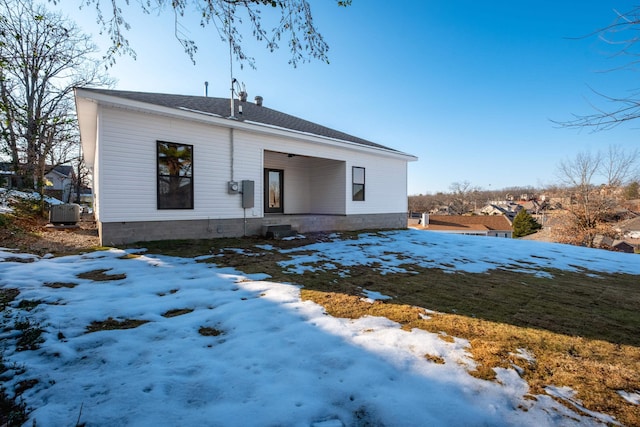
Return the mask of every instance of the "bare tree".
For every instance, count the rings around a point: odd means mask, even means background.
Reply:
[[[558,166],[558,177],[561,183],[580,192],[590,192],[593,187],[593,179],[600,169],[602,161],[600,154],[593,154],[589,152],[581,152],[576,155],[575,158],[561,161]]]
[[[175,35],[193,61],[198,47],[194,41],[185,35],[181,21],[187,15],[192,14],[199,18],[201,27],[214,26],[222,42],[227,42],[236,58],[241,64],[245,62],[254,67],[254,59],[245,52],[242,35],[245,31],[243,24],[248,23],[247,33],[251,33],[256,40],[263,42],[270,51],[277,50],[284,38],[291,53],[290,64],[295,65],[315,58],[328,63],[327,51],[329,47],[314,23],[309,0],[186,0],[140,0],[139,4],[145,13],[170,9],[175,17]],[[122,0],[112,0],[104,7],[100,0],[83,0],[83,5],[95,5],[98,22],[109,36],[112,42],[106,57],[113,63],[117,55],[127,54],[135,57],[135,51],[130,45],[125,33],[132,28],[127,21],[121,7]],[[271,30],[266,29],[262,21],[263,12],[271,19],[275,14],[277,23]],[[352,0],[334,0],[338,6],[349,6]]]
[[[607,130],[615,127],[622,123],[640,118],[640,91],[634,89],[629,94],[619,97],[602,93],[592,88],[593,93],[608,104],[607,108],[593,106],[595,113],[584,115],[574,114],[572,120],[556,122],[563,126],[581,128],[588,127],[594,130]],[[612,23],[594,32],[589,36],[596,36],[605,43],[617,49],[613,57],[627,56],[631,59],[621,67],[615,67],[610,70],[628,69],[635,70],[640,63],[639,41],[638,30],[640,30],[640,5],[626,12],[621,12],[614,10],[616,17]]]
[[[619,187],[639,178],[638,164],[640,161],[640,152],[637,148],[632,150],[627,151],[618,145],[610,145],[607,152],[603,156],[601,164],[601,171],[606,180],[606,184],[610,187]]]
[[[582,152],[577,154],[575,158],[559,162],[557,171],[559,180],[563,184],[568,202],[563,206],[567,214],[566,222],[558,229],[557,239],[562,242],[592,247],[597,234],[608,233],[606,222],[616,204],[607,192],[594,183],[594,178],[602,171],[603,157],[601,153]]]
[[[458,214],[463,214],[472,210],[474,206],[474,201],[476,201],[476,197],[481,188],[472,186],[469,181],[466,180],[461,182],[454,182],[448,187],[453,197],[449,205],[451,211]]]
[[[0,127],[2,152],[7,155],[24,186],[42,191],[47,165],[53,166],[78,159],[79,153],[79,141],[72,97],[73,86],[108,84],[108,79],[102,74],[103,66],[90,55],[97,51],[88,35],[83,34],[75,24],[61,15],[49,12],[42,6],[34,6],[31,0],[0,0]]]

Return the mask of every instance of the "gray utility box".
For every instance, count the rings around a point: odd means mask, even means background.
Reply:
[[[254,181],[248,180],[242,180],[242,207],[246,209],[254,207]]]
[[[73,225],[77,224],[80,220],[80,205],[76,204],[62,204],[58,205],[52,205],[50,209],[49,215],[49,219],[50,223],[55,224]]]

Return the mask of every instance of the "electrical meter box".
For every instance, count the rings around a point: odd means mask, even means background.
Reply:
[[[236,181],[229,181],[228,184],[228,193],[231,194],[235,194],[239,193],[239,183]]]
[[[254,181],[248,180],[242,180],[242,207],[246,209],[247,208],[254,208]]]

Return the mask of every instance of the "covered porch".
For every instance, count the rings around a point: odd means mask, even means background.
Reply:
[[[299,223],[310,221],[314,223],[327,221],[326,216],[341,216],[346,215],[347,169],[346,162],[342,161],[291,153],[285,153],[265,150],[263,157],[264,176],[263,187],[264,191],[263,195],[265,222],[276,222],[290,215],[301,215],[296,219],[289,217],[287,221]]]

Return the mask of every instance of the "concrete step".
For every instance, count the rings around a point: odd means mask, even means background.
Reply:
[[[286,237],[295,236],[298,232],[290,227],[292,226],[288,224],[284,224],[282,225],[270,225],[266,226],[264,234],[266,238],[280,239]]]

